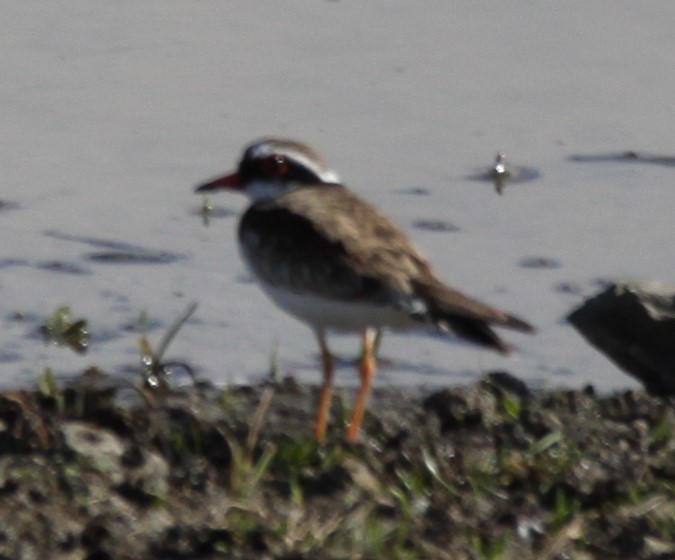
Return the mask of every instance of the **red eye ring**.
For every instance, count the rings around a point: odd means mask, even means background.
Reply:
[[[266,157],[262,162],[261,168],[268,177],[276,177],[281,176],[287,173],[289,168],[286,158],[282,155],[277,154]]]

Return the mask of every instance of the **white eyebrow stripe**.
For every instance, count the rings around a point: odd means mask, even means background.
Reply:
[[[315,162],[305,157],[301,154],[296,153],[292,154],[287,154],[288,159],[295,161],[304,167],[311,170],[320,178],[322,182],[329,183],[340,183],[340,179],[337,173],[329,169],[322,167],[318,167]]]
[[[335,171],[318,165],[316,160],[308,157],[303,153],[297,150],[290,148],[282,148],[277,146],[273,146],[268,143],[262,143],[253,147],[250,154],[253,158],[263,158],[275,154],[280,154],[310,170],[321,179],[322,182],[329,183],[341,183],[339,176]]]

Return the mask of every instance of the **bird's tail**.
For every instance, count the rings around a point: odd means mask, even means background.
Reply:
[[[416,295],[424,301],[426,307],[428,318],[442,330],[452,331],[458,336],[480,345],[494,349],[504,354],[508,354],[511,349],[492,329],[491,325],[509,328],[527,333],[534,333],[535,329],[527,322],[517,317],[485,304],[445,285],[440,280],[416,280],[413,285]]]

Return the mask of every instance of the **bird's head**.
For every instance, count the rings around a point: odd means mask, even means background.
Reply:
[[[321,156],[310,147],[294,140],[274,138],[266,138],[254,142],[246,147],[240,160],[236,171],[213,179],[197,187],[196,193],[204,193],[223,189],[242,192],[254,201],[274,198],[288,191],[301,186],[339,184],[339,177],[326,164]]]

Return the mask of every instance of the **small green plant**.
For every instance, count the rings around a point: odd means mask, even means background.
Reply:
[[[499,488],[499,465],[500,459],[499,454],[491,450],[474,450],[474,454],[468,457],[466,469],[466,480],[474,494],[481,495],[487,494],[494,495],[500,495]]]
[[[507,414],[514,420],[519,420],[522,414],[523,407],[522,406],[521,400],[518,396],[513,393],[508,392],[504,392],[502,398],[502,405]]]
[[[437,461],[425,447],[422,451],[423,464],[427,472],[431,477],[434,480],[438,483],[453,496],[459,496],[457,490],[453,487],[444,479],[439,470]]]
[[[90,338],[87,319],[74,319],[69,307],[64,305],[57,308],[53,314],[47,318],[40,328],[40,331],[46,343],[50,343],[61,346],[65,346],[79,354],[85,354],[89,346]]]
[[[156,348],[153,348],[149,341],[146,333],[148,320],[146,314],[142,312],[140,321],[143,332],[138,340],[146,387],[153,389],[165,390],[167,388],[166,377],[167,371],[178,364],[189,372],[194,381],[194,376],[191,369],[187,364],[164,361],[164,356],[169,346],[179,331],[196,309],[198,305],[196,302],[191,302],[184,311],[167,330],[162,337]]]
[[[258,441],[264,420],[274,395],[274,389],[268,386],[264,392],[251,420],[251,425],[244,444],[240,444],[234,436],[226,434],[232,453],[232,464],[230,472],[230,487],[234,494],[240,497],[249,497],[257,491],[260,483],[270,468],[277,453],[277,445],[271,442],[263,442],[262,451],[256,458],[256,450],[258,446]]]
[[[528,456],[532,459],[536,457],[536,456],[545,452],[554,446],[563,441],[564,437],[563,433],[559,431],[555,431],[549,433],[538,440],[534,441],[529,447],[528,452]]]
[[[57,382],[53,371],[51,367],[46,367],[41,375],[38,379],[38,387],[41,394],[45,397],[52,398],[56,404],[56,409],[59,414],[65,410],[65,401],[63,393]]]
[[[651,431],[651,437],[652,445],[659,447],[665,446],[672,440],[675,435],[675,423],[673,420],[673,415],[666,412],[663,415]]]
[[[350,531],[346,534],[340,534],[340,541],[347,544],[351,554],[343,556],[351,558],[367,558],[377,560],[410,560],[421,558],[419,550],[412,550],[407,538],[410,533],[410,523],[379,515],[377,511],[364,506],[361,511],[355,510],[353,519],[346,519],[341,526],[349,526]]]
[[[563,487],[556,487],[555,499],[554,516],[549,524],[549,528],[555,531],[560,529],[573,519],[572,518],[580,511],[580,505],[578,501],[566,493]]]
[[[275,458],[275,470],[286,475],[298,475],[304,468],[316,466],[321,464],[321,451],[316,441],[308,439],[289,440],[281,442],[278,447],[278,452]]]
[[[224,524],[227,529],[235,535],[236,540],[245,545],[251,545],[253,541],[260,532],[263,521],[258,513],[243,507],[233,507],[227,513]]]
[[[269,470],[275,456],[277,449],[276,445],[270,442],[266,442],[263,446],[262,452],[256,460],[253,455],[246,447],[240,445],[232,438],[230,441],[232,452],[232,463],[230,473],[230,488],[234,495],[241,498],[247,498],[253,495],[259,490],[259,486],[264,477]]]
[[[472,544],[478,558],[482,560],[498,560],[503,557],[510,539],[508,533],[488,539],[481,535],[474,535],[472,539]]]

